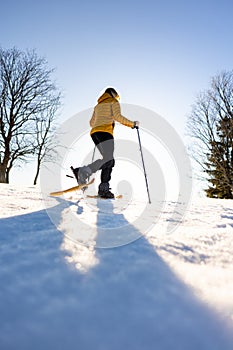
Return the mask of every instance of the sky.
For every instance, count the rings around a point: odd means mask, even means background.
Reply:
[[[129,0],[107,1],[54,0],[34,2],[25,0],[13,1],[1,3],[1,23],[0,46],[4,48],[35,49],[38,55],[46,58],[50,67],[55,69],[54,77],[64,96],[60,120],[63,121],[79,112],[95,105],[101,91],[108,86],[114,86],[120,93],[122,102],[146,107],[161,115],[176,129],[180,136],[184,137],[187,117],[198,93],[209,86],[211,77],[223,70],[231,70],[233,53],[232,37],[233,31],[232,22],[233,4],[231,0],[214,1],[216,0],[176,1],[167,0],[159,1],[155,0],[133,1]],[[143,124],[143,115],[140,121]]]

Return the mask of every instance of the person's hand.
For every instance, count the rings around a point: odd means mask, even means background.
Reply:
[[[139,121],[134,121],[134,125],[133,128],[139,128],[139,123],[140,125]]]

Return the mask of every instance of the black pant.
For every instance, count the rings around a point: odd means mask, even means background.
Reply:
[[[112,169],[115,165],[115,161],[113,156],[114,150],[114,139],[112,135],[110,133],[106,132],[96,132],[91,135],[93,141],[101,154],[103,158],[99,159],[88,165],[93,173],[94,173],[99,170],[101,170],[101,182],[107,183],[110,181],[111,177]]]

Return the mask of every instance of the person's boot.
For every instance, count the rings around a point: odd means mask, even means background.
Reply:
[[[98,194],[101,198],[112,199],[114,198],[114,194],[110,191],[109,184],[110,183],[100,183],[99,187]]]
[[[92,173],[91,169],[87,166],[82,166],[84,167],[75,168],[75,170],[72,166],[71,168],[76,179],[79,185],[80,184],[86,184],[89,178],[92,174]]]

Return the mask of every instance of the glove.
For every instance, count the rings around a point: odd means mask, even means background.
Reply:
[[[131,128],[135,129],[133,128],[139,128],[139,123],[140,125],[139,121],[134,121],[134,126]]]

